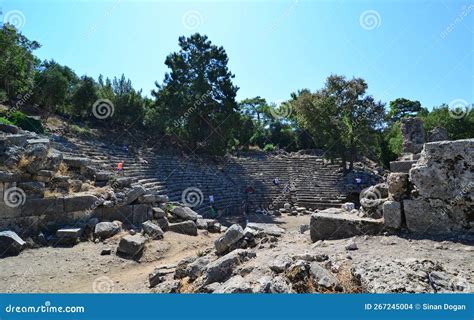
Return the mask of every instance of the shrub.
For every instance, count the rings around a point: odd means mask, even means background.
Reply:
[[[4,117],[0,117],[0,124],[13,125],[14,125],[13,123]]]
[[[266,144],[263,149],[263,151],[268,152],[274,151],[275,149],[274,145],[272,144]]]
[[[11,113],[8,118],[13,124],[25,130],[26,130],[38,133],[44,133],[44,129],[40,120],[30,117],[23,113],[19,111],[14,111],[16,112]]]

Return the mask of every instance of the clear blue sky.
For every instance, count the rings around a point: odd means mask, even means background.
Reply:
[[[25,35],[40,42],[43,47],[35,53],[42,59],[53,59],[74,69],[79,75],[86,74],[95,78],[100,74],[111,77],[124,74],[131,79],[136,88],[142,88],[147,96],[157,80],[161,82],[167,69],[163,61],[170,52],[178,50],[177,40],[179,36],[198,32],[208,35],[213,43],[224,46],[229,58],[229,68],[236,75],[234,83],[240,87],[238,99],[259,95],[270,101],[280,101],[289,98],[290,93],[302,88],[317,89],[323,86],[325,78],[332,73],[365,78],[369,86],[369,94],[385,102],[401,97],[418,100],[428,108],[459,98],[474,103],[474,2],[453,0],[435,1],[222,1],[74,1],[0,0],[4,20],[9,11]]]

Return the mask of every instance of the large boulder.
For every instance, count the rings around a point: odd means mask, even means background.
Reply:
[[[406,197],[408,193],[408,174],[406,173],[390,173],[387,178],[389,198],[392,200],[399,201]]]
[[[15,232],[11,231],[3,231],[1,232],[0,233],[0,257],[12,255],[17,255],[25,248],[26,244],[26,242],[21,239]]]
[[[147,221],[142,224],[143,232],[147,235],[153,239],[159,239],[163,238],[164,231],[163,233],[162,229],[159,226],[155,224],[150,221]]]
[[[402,227],[403,219],[401,204],[400,202],[394,201],[386,201],[383,205],[383,212],[384,222],[385,226],[386,226],[393,229],[399,229]]]
[[[216,282],[222,282],[227,280],[231,276],[233,271],[235,267],[252,258],[256,257],[255,253],[245,250],[241,249],[237,249],[222,257],[214,261],[207,265],[204,275],[204,284],[208,284]]]
[[[129,204],[133,202],[146,193],[146,189],[142,186],[140,185],[138,185],[133,187],[126,193],[125,197],[124,204]]]
[[[274,224],[264,223],[248,223],[246,227],[259,231],[264,234],[275,236],[281,236],[284,232],[285,234],[285,230],[279,227]]]
[[[96,208],[101,204],[102,204],[104,200],[97,197],[93,195],[72,195],[64,197],[64,212],[75,212],[85,210],[92,210]]]
[[[229,250],[232,245],[237,242],[244,237],[244,233],[242,228],[239,224],[235,224],[230,227],[227,230],[222,236],[215,240],[214,244],[216,249],[217,254],[222,254]]]
[[[347,238],[359,235],[377,235],[384,229],[384,225],[382,219],[361,218],[351,214],[333,214],[327,213],[323,210],[312,214],[310,222],[310,234],[313,242],[320,240],[333,239],[338,239]]]
[[[252,293],[252,287],[248,281],[244,279],[241,275],[236,275],[225,282],[217,288],[214,292],[215,293]]]
[[[175,206],[172,210],[172,214],[177,217],[182,219],[196,221],[198,218],[198,214],[190,208],[185,206]]]
[[[413,186],[412,200],[402,201],[408,229],[416,233],[443,234],[474,232],[472,222],[474,218],[474,182],[474,139],[467,139],[463,140],[433,142],[425,144],[420,158],[409,172],[410,180]]]
[[[110,237],[116,234],[121,231],[121,227],[118,223],[114,222],[100,222],[95,225],[94,234],[94,236],[97,238],[105,239]]]
[[[192,221],[183,221],[185,222],[174,223],[170,223],[167,230],[172,231],[178,233],[189,235],[196,236],[198,235],[197,228],[196,224]]]
[[[144,238],[141,234],[137,234],[133,235],[127,235],[122,238],[121,238],[117,251],[118,252],[127,256],[132,257],[133,257],[139,254],[143,251],[145,244],[146,240],[145,236]]]

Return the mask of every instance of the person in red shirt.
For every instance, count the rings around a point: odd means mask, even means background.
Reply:
[[[124,173],[123,170],[124,161],[120,162],[117,165],[117,170],[119,175],[123,176]]]

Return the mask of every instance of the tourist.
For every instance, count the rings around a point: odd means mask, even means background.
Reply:
[[[278,177],[276,177],[273,181],[274,185],[278,186],[280,183],[280,181]]]
[[[117,165],[117,169],[118,175],[123,176],[124,174],[123,168],[124,164],[124,161],[120,162]]]

